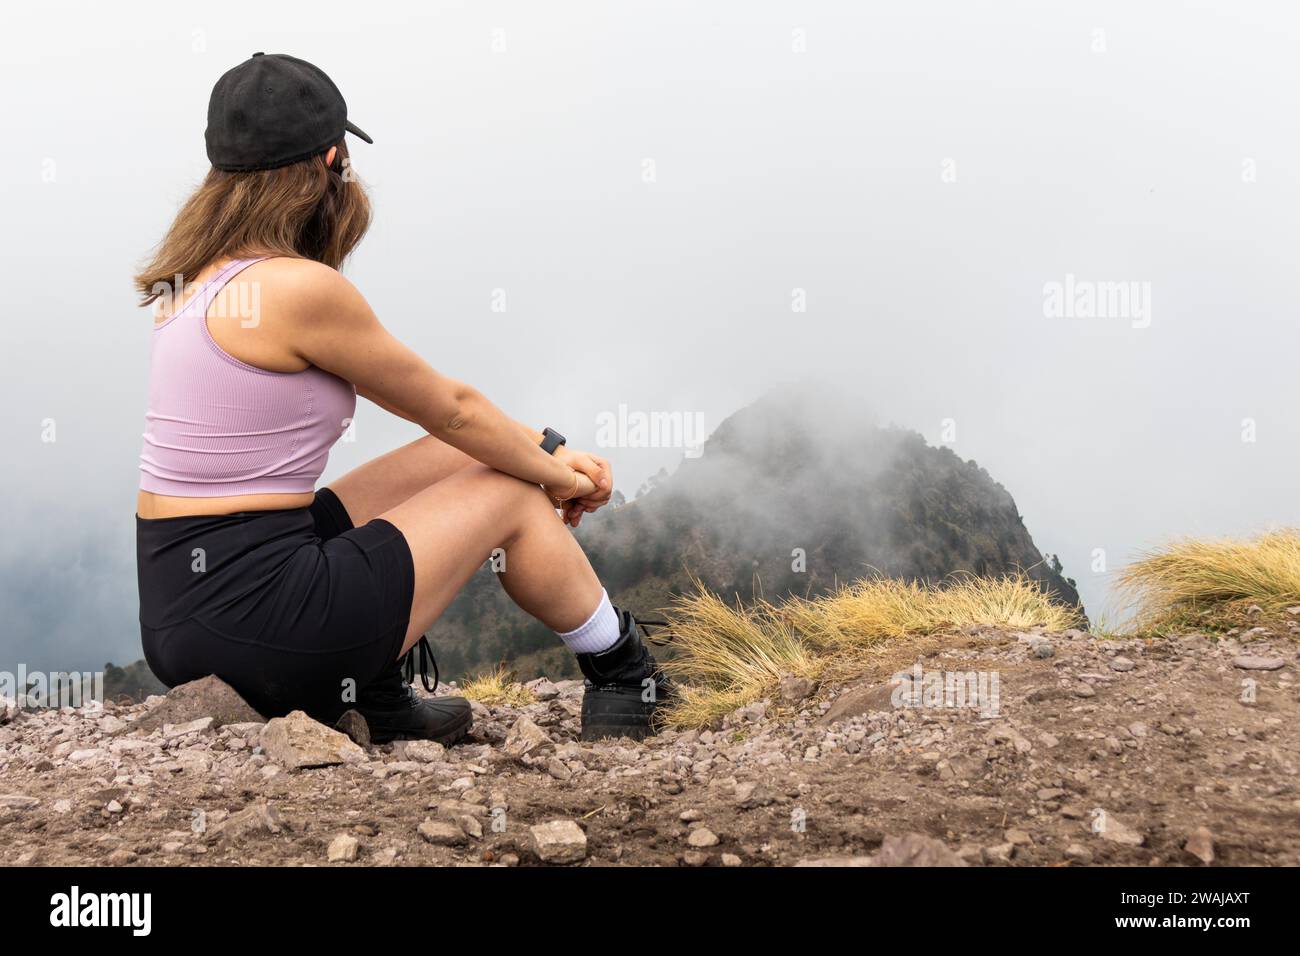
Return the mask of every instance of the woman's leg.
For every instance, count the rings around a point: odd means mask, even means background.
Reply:
[[[473,458],[431,436],[425,436],[360,465],[329,485],[345,507],[354,525],[358,527],[389,510],[421,491],[476,462]]]
[[[505,551],[505,568],[500,577],[508,594],[521,608],[559,633],[574,631],[588,621],[602,601],[603,589],[587,558],[543,491],[538,487],[476,463],[456,470],[448,477],[416,493],[380,515],[401,530],[412,552],[415,571],[415,592],[403,652],[415,644],[498,546]]]

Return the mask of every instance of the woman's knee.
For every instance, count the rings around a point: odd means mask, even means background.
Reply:
[[[466,480],[473,482],[485,494],[489,495],[522,519],[529,519],[554,511],[554,506],[547,494],[539,485],[523,480],[476,462],[463,470]]]

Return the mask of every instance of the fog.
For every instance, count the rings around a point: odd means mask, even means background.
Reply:
[[[7,519],[0,541],[0,668],[86,668],[139,658],[132,514],[145,401],[150,314],[135,307],[129,277],[206,169],[203,141],[207,95],[217,76],[255,51],[294,53],[329,71],[375,145],[351,144],[356,169],[373,190],[376,223],[345,271],[392,330],[444,372],[471,382],[517,419],[562,430],[575,447],[593,447],[601,419],[620,408],[701,416],[706,430],[779,383],[833,381],[878,414],[978,462],[1011,491],[1039,548],[1059,554],[1094,619],[1107,611],[1114,572],[1143,549],[1178,535],[1245,534],[1300,521],[1293,486],[1300,459],[1295,362],[1300,342],[1290,281],[1296,241],[1300,13],[1286,3],[1007,3],[690,2],[198,4],[171,3],[10,5],[0,39],[6,142],[0,153],[0,259],[6,307],[0,403]],[[419,433],[362,401],[353,442],[336,447],[325,481]],[[630,497],[649,474],[682,461],[683,448],[606,447],[619,487]]]

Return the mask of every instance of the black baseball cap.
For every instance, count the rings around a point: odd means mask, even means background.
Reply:
[[[347,108],[343,96],[324,71],[309,62],[284,54],[257,53],[224,74],[214,86],[209,104],[205,136],[207,155],[214,168],[231,171],[263,170],[284,166],[324,152],[342,140],[345,130],[372,144],[372,138],[347,119]]]

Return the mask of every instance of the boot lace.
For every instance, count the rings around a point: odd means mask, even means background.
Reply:
[[[421,636],[416,644],[408,651],[403,660],[403,672],[405,680],[409,684],[413,683],[417,672],[416,659],[417,650],[419,659],[418,672],[421,683],[425,690],[430,693],[435,692],[440,680],[436,659],[426,636]],[[431,665],[434,677],[431,685],[429,681],[428,672]]]

